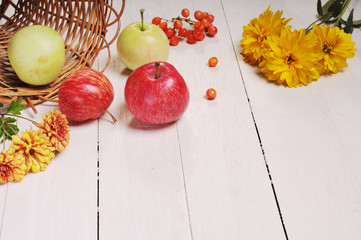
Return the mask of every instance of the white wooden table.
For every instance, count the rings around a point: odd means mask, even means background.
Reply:
[[[70,239],[179,240],[295,239],[361,239],[361,40],[360,29],[355,29],[353,36],[357,51],[354,58],[348,60],[349,67],[336,75],[324,76],[306,87],[288,88],[271,84],[260,74],[259,69],[244,63],[239,53],[242,28],[271,5],[271,11],[283,10],[285,18],[294,18],[290,23],[294,28],[307,27],[316,17],[316,0],[299,1],[223,0],[144,0],[132,1],[128,0],[122,20],[122,27],[139,20],[139,8],[146,8],[145,20],[149,22],[155,16],[169,18],[178,16],[182,8],[206,11],[213,14],[219,31],[216,37],[191,45],[183,41],[176,47],[171,47],[169,60],[183,76],[190,90],[190,104],[185,114],[178,122],[159,128],[150,127],[135,119],[125,106],[123,91],[129,73],[117,58],[115,43],[111,47],[112,55],[111,64],[105,72],[115,88],[115,98],[109,110],[119,119],[114,125],[106,114],[98,120],[71,125],[71,139],[68,148],[56,156],[43,173],[25,175],[23,182],[0,185],[0,240],[47,239]],[[41,114],[58,107],[53,103],[47,103],[37,107],[39,114],[35,116],[29,108],[23,113],[39,121]],[[214,101],[206,100],[204,94],[209,87],[215,88],[219,94]],[[101,52],[93,68],[102,69],[106,59],[106,52]],[[206,61],[214,55],[220,60],[217,68],[209,68]],[[356,17],[360,19],[361,1],[352,1]],[[116,9],[120,7],[119,1],[115,1]],[[20,122],[20,128],[28,124]]]

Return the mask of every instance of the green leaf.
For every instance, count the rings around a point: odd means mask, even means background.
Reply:
[[[6,113],[10,113],[16,115],[21,115],[21,111],[25,109],[26,107],[25,105],[21,105],[22,101],[22,97],[19,97],[16,101],[12,101],[9,107],[7,108]]]
[[[19,131],[19,129],[17,125],[13,124],[8,124],[10,125],[5,125],[5,130],[8,134],[9,135],[10,135],[10,141],[12,137],[11,136],[16,135]]]
[[[317,3],[317,9],[318,15],[323,16],[323,13],[321,0],[318,0]]]
[[[332,16],[335,17],[339,16],[341,12],[343,4],[342,2],[338,1],[334,2],[329,8],[329,12],[332,12]]]
[[[324,5],[322,8],[322,11],[325,13],[329,13],[329,10],[328,10],[333,3],[337,1],[338,0],[328,0]]]
[[[16,122],[16,119],[10,118],[6,118],[5,121],[7,122],[3,123],[1,120],[1,124],[0,131],[1,140],[0,142],[2,143],[7,140],[12,140],[12,136],[17,134],[19,131],[19,129],[17,125],[9,123],[9,122],[15,122]],[[5,133],[4,135],[4,131],[5,129]],[[8,119],[9,121],[8,123]]]
[[[13,123],[17,122],[17,119],[10,117],[6,117],[5,120],[7,123]]]
[[[3,107],[5,105],[2,103],[0,103],[0,107]]]
[[[353,15],[354,9],[352,9],[348,18],[346,22],[345,28],[344,29],[345,33],[352,33],[353,31]]]

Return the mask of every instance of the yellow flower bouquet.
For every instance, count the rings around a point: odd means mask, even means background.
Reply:
[[[35,173],[45,170],[47,166],[55,156],[56,151],[60,152],[68,145],[70,138],[69,132],[70,130],[66,116],[58,110],[53,110],[48,113],[42,115],[43,120],[40,124],[30,119],[20,116],[20,111],[24,109],[25,105],[20,105],[23,99],[19,98],[17,100],[12,102],[5,112],[0,114],[1,117],[0,122],[0,137],[2,137],[2,142],[5,143],[5,140],[12,140],[8,150],[4,150],[5,146],[0,154],[0,183],[4,183],[16,181],[21,181],[28,172],[31,171]],[[14,116],[31,121],[39,130],[34,130],[30,126],[30,130],[22,131],[21,136],[17,135],[19,130],[15,124],[16,120]]]
[[[248,25],[243,27],[243,38],[241,41],[242,54],[245,62],[258,66],[267,79],[277,84],[292,87],[307,85],[311,82],[318,79],[321,74],[330,73],[336,73],[348,65],[346,59],[354,57],[356,50],[354,47],[355,43],[351,39],[353,27],[359,27],[359,21],[352,21],[353,9],[347,21],[342,20],[342,15],[350,0],[344,1],[330,0],[322,7],[320,0],[318,0],[317,7],[320,17],[316,22],[306,29],[292,30],[288,24],[292,19],[282,18],[283,11],[272,12],[269,6],[264,13],[260,14],[258,18],[252,19]],[[329,25],[334,22],[333,26]]]

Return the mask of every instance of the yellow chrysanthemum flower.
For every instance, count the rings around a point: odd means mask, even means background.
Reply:
[[[37,127],[43,129],[45,133],[49,138],[52,145],[55,149],[55,150],[60,151],[64,150],[67,145],[68,145],[70,138],[69,132],[70,130],[68,123],[68,121],[65,115],[60,112],[62,111],[56,110],[57,111],[52,110],[52,111],[47,114],[48,115],[43,114],[42,116],[43,120],[40,124],[37,124]]]
[[[351,58],[355,56],[356,49],[354,47],[355,43],[351,39],[351,34],[344,32],[344,30],[337,27],[331,27],[327,25],[321,26],[314,24],[313,27],[313,31],[309,33],[316,35],[318,39],[321,46],[322,59],[321,61],[324,67],[320,71],[320,73],[329,72],[336,73],[344,67],[347,67],[346,59]]]
[[[13,136],[12,141],[13,139],[13,144],[10,145],[10,149],[14,149],[15,151],[23,154],[27,168],[33,172],[37,172],[44,171],[51,160],[55,157],[54,150],[56,150],[52,146],[47,136],[41,128],[36,131],[31,128],[30,130],[22,131],[22,137],[17,135]]]
[[[279,36],[282,28],[284,28],[291,19],[281,18],[283,11],[277,11],[274,13],[271,11],[269,6],[264,13],[260,14],[258,18],[252,19],[248,25],[243,27],[243,38],[241,41],[242,52],[241,53],[244,57],[244,61],[253,64],[259,64],[261,61],[262,54],[265,47],[264,42],[268,37],[274,34]]]
[[[15,153],[14,149],[9,149],[8,151],[4,150],[0,153],[0,183],[3,183],[17,181],[22,181],[22,180],[27,173],[28,169],[23,158],[21,154]]]
[[[314,80],[319,78],[319,71],[320,65],[319,61],[321,57],[320,50],[320,46],[314,36],[307,34],[304,29],[292,31],[289,26],[282,29],[280,36],[273,35],[264,42],[268,45],[269,50],[263,54],[263,60],[260,64],[261,70],[269,80],[273,81],[278,84],[286,83],[290,87],[294,87],[306,85]]]

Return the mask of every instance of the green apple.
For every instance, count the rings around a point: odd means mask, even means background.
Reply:
[[[119,58],[126,67],[133,70],[147,63],[159,61],[167,61],[169,53],[169,42],[167,37],[162,29],[155,25],[150,23],[143,22],[143,14],[142,16],[142,22],[136,22],[129,25],[123,29],[119,36],[117,40],[117,50]]]
[[[8,48],[8,55],[11,66],[21,81],[33,85],[43,85],[48,84],[55,80],[60,74],[64,67],[65,59],[65,47],[63,39],[58,32],[49,27],[40,25],[31,25],[23,28],[14,34],[9,43]]]

